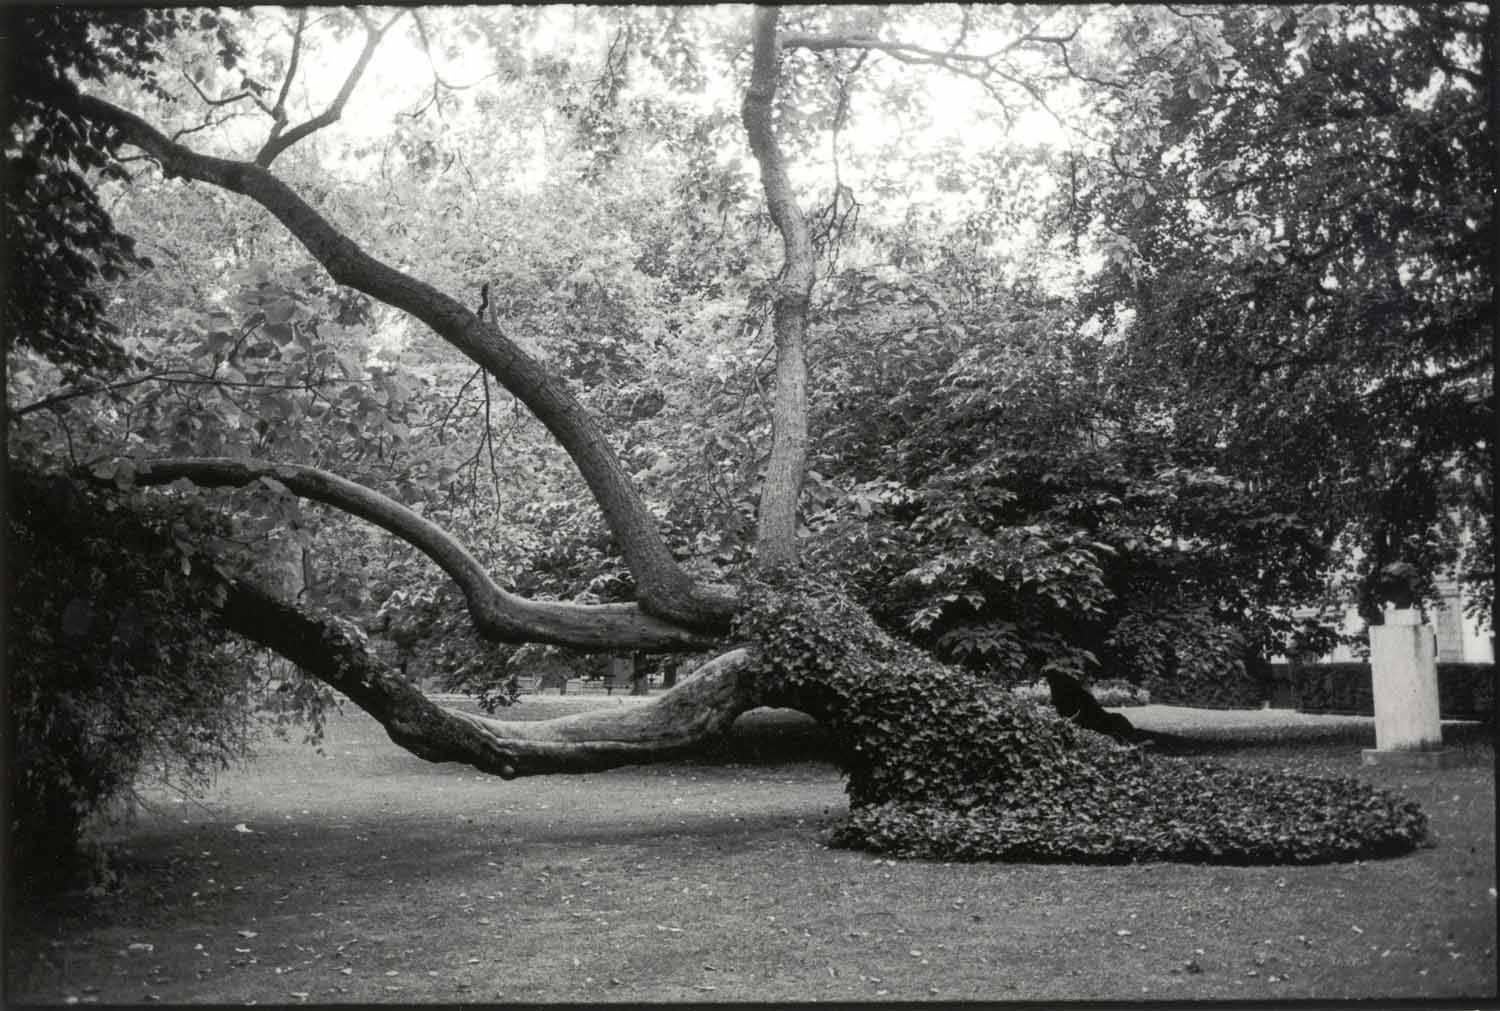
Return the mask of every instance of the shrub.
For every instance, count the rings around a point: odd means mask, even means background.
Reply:
[[[1291,665],[1289,676],[1293,679],[1298,708],[1303,711],[1373,715],[1374,705],[1371,668],[1367,662],[1349,661]],[[1440,711],[1443,718],[1492,720],[1494,716],[1495,666],[1492,662],[1441,661],[1436,664]]]
[[[1151,701],[1150,692],[1146,689],[1122,680],[1115,679],[1092,682],[1084,686],[1102,707],[1130,707],[1148,705]],[[1051,705],[1051,690],[1045,680],[1014,685],[1009,689],[1011,694],[1019,700]]]
[[[182,532],[183,513],[154,506],[128,511],[111,497],[86,491],[61,478],[45,479],[18,467],[12,471],[7,503],[10,562],[6,651],[9,684],[8,717],[14,756],[9,824],[12,853],[24,884],[39,883],[71,868],[86,824],[129,793],[142,773],[197,786],[245,749],[250,728],[246,715],[253,687],[247,665],[231,662],[210,611],[215,579],[205,566],[189,564],[175,542],[173,526]]]
[[[1349,661],[1301,665],[1293,668],[1299,711],[1373,715],[1373,692],[1371,672],[1368,662]]]
[[[851,814],[833,835],[837,844],[914,857],[1117,862],[1135,860],[1306,863],[1388,855],[1408,851],[1425,839],[1426,818],[1416,806],[1352,781],[1244,772],[1150,756],[1083,730],[971,673],[944,666],[884,633],[836,588],[809,580],[752,584],[736,634],[757,645],[754,671],[768,704],[798,708],[819,718],[831,733],[837,758],[847,775]]]
[[[1150,692],[1146,688],[1120,680],[1107,680],[1090,683],[1086,686],[1095,699],[1104,707],[1127,707],[1148,705],[1152,701]]]
[[[1457,717],[1469,717],[1493,721],[1495,717],[1495,663],[1441,662],[1437,666],[1441,710],[1446,715]]]

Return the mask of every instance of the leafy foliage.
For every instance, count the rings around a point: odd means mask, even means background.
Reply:
[[[845,282],[856,295],[839,324],[839,383],[824,401],[823,423],[831,433],[820,465],[847,490],[842,499],[809,519],[820,531],[810,553],[817,563],[842,572],[884,625],[950,661],[1010,682],[1053,671],[1083,680],[1102,675],[1130,679],[1162,699],[1259,698],[1258,675],[1247,658],[1277,651],[1292,630],[1284,609],[1322,593],[1328,557],[1323,531],[1288,502],[1225,475],[1221,458],[1182,444],[1141,415],[1113,383],[1109,347],[1064,305],[1023,287],[997,286],[963,304],[953,278],[938,272],[911,286],[882,285],[860,277]],[[878,311],[864,300],[880,292]]]
[[[885,634],[837,586],[812,579],[779,577],[753,584],[737,634],[756,645],[755,673],[768,699],[815,714],[829,728],[847,778],[852,815],[833,836],[842,845],[927,858],[1122,862],[1138,860],[1245,863],[1310,863],[1396,854],[1410,850],[1426,838],[1426,818],[1416,806],[1352,781],[1315,779],[1282,773],[1250,773],[1157,758],[1116,746],[957,668],[933,664],[922,652]]]
[[[834,838],[838,844],[908,857],[950,860],[1005,860],[1119,863],[1160,860],[1233,864],[1310,864],[1398,855],[1417,847],[1426,837],[1426,820],[1414,804],[1401,802],[1350,779],[1322,779],[1281,772],[1247,772],[1159,758],[1145,772],[1122,764],[1080,775],[1073,769],[1066,789],[1010,799],[1002,810],[986,805],[960,809],[924,801],[893,801],[856,810]]]
[[[204,784],[214,771],[241,754],[249,740],[255,680],[249,666],[235,661],[224,634],[215,630],[211,609],[218,578],[207,565],[193,565],[179,545],[190,519],[183,510],[161,507],[130,511],[107,495],[79,488],[63,477],[45,478],[25,468],[13,469],[7,502],[9,567],[6,661],[10,689],[8,714],[13,752],[10,834],[16,856],[28,870],[43,869],[78,842],[86,821],[129,793],[143,774],[190,786]]]
[[[1237,56],[1224,78],[1181,88],[1160,103],[1158,146],[1133,160],[1129,179],[1103,178],[1080,196],[1079,208],[1130,244],[1138,259],[1114,261],[1092,281],[1089,303],[1122,327],[1121,379],[1142,407],[1153,407],[1182,443],[1221,453],[1221,471],[1318,517],[1360,575],[1354,590],[1367,620],[1380,620],[1373,579],[1391,561],[1411,562],[1428,579],[1457,565],[1483,615],[1492,597],[1494,220],[1494,123],[1486,121],[1486,93],[1493,66],[1483,7],[1432,3],[1413,8],[1337,7],[1225,10],[1219,31]]]
[[[25,42],[8,48],[9,101],[6,118],[3,233],[0,242],[9,254],[4,326],[20,346],[34,348],[69,371],[93,367],[122,367],[127,359],[116,340],[118,329],[107,317],[97,282],[119,279],[128,269],[149,265],[130,237],[117,231],[96,190],[97,179],[128,179],[108,132],[71,114],[65,96],[77,93],[77,80],[98,81],[121,75],[150,93],[161,93],[155,75],[165,42],[183,30],[215,31],[219,23],[214,13],[116,8],[106,11],[39,5],[7,14],[7,35]],[[219,40],[225,65],[233,64],[235,47],[227,35]]]
[[[1373,715],[1375,708],[1371,665],[1367,662],[1349,661],[1291,665],[1288,674],[1293,683],[1299,711]],[[1440,661],[1436,665],[1439,712],[1444,719],[1475,719],[1493,721],[1495,716],[1495,667],[1494,663]]]
[[[1152,700],[1149,692],[1126,681],[1118,679],[1106,679],[1091,682],[1088,688],[1089,695],[1101,706],[1108,708],[1142,706],[1150,704]],[[1039,705],[1051,705],[1052,692],[1048,683],[1044,680],[1032,683],[1016,685],[1010,692],[1016,697]]]

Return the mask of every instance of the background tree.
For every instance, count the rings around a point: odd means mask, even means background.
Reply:
[[[1114,260],[1092,287],[1089,304],[1122,327],[1120,372],[1142,414],[1154,414],[1164,437],[1200,456],[1318,534],[1359,577],[1352,588],[1367,621],[1381,620],[1373,583],[1386,565],[1402,560],[1417,567],[1430,600],[1435,576],[1456,569],[1487,625],[1492,594],[1494,222],[1495,147],[1484,68],[1493,61],[1493,12],[1460,4],[1418,8],[1334,7],[1227,10],[1217,20],[1236,57],[1228,73],[1186,80],[1159,105],[1159,145],[1122,166],[1120,178],[1084,188],[1079,207],[1120,240]]]
[[[1261,687],[1247,668],[1254,656],[1276,652],[1292,629],[1285,604],[1321,593],[1328,551],[1301,520],[1135,421],[1134,405],[1121,401],[1111,383],[1110,346],[1066,305],[1024,289],[1000,291],[960,311],[950,307],[940,328],[921,303],[886,331],[859,315],[848,321],[851,343],[842,358],[845,379],[827,413],[826,469],[853,489],[820,514],[817,558],[845,575],[884,626],[953,661],[1011,683],[1051,672],[1086,681],[1103,674],[1142,683],[1161,701],[1214,699],[1258,704]],[[951,297],[940,276],[927,275],[926,291]]]

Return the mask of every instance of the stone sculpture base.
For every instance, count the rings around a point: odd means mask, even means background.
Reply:
[[[1457,765],[1458,753],[1449,749],[1403,750],[1368,748],[1362,750],[1362,765],[1417,769],[1445,769]]]

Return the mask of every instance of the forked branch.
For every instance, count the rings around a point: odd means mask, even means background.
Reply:
[[[158,160],[166,174],[208,183],[248,197],[273,214],[337,281],[411,314],[487,371],[528,408],[570,454],[615,535],[638,586],[642,610],[669,622],[710,632],[724,630],[736,607],[732,595],[698,585],[679,567],[661,537],[656,523],[599,426],[561,381],[500,331],[450,296],[370,255],[262,165],[202,155],[174,142],[137,115],[98,98],[84,94],[72,99],[80,115],[113,131],[117,141],[133,144]]]
[[[365,71],[385,33],[406,11],[399,12],[384,24],[378,27],[362,9],[356,8],[356,12],[364,23],[366,34],[365,43],[357,60],[334,99],[321,113],[283,133],[282,129],[286,121],[284,101],[295,70],[304,22],[300,20],[294,42],[293,57],[273,114],[276,120],[270,136],[255,157],[255,163],[263,168],[268,167],[284,151],[302,139],[340,119],[344,108]]]

